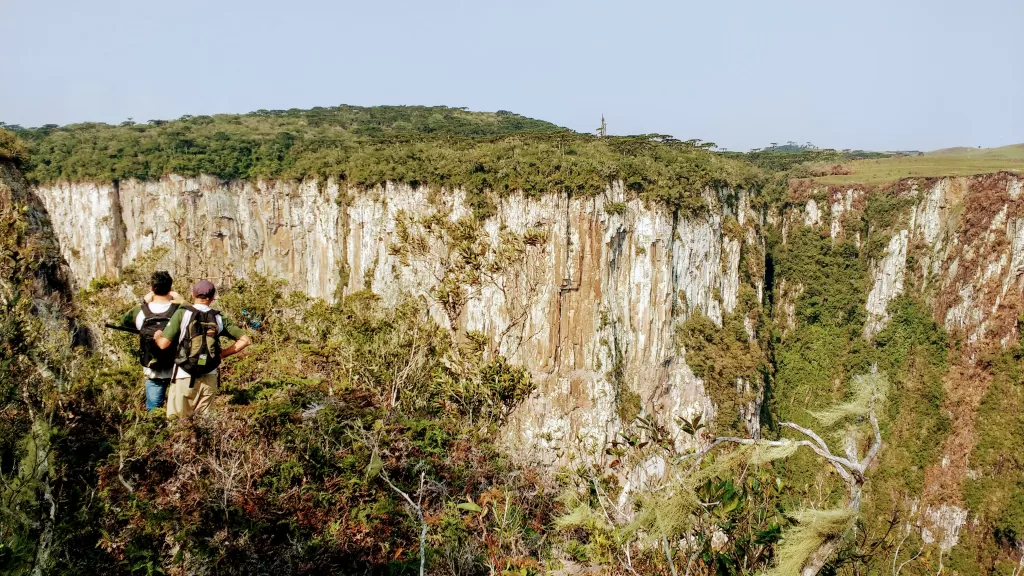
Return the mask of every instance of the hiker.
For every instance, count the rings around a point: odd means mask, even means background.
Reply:
[[[123,316],[121,324],[123,328],[140,333],[139,358],[145,380],[146,408],[151,411],[164,405],[174,363],[174,355],[172,351],[163,350],[156,345],[153,338],[156,331],[164,328],[183,300],[179,294],[171,289],[173,279],[167,271],[156,271],[152,274],[150,285],[152,291],[143,298],[143,302],[136,306]]]
[[[186,416],[207,411],[218,391],[218,367],[222,359],[238,353],[251,343],[249,336],[239,327],[210,307],[216,296],[216,289],[213,283],[205,279],[197,282],[192,288],[193,304],[183,306],[176,311],[163,330],[155,333],[154,340],[158,347],[167,350],[175,343],[175,364],[172,373],[167,405],[167,417]],[[231,346],[221,349],[219,339],[221,335],[235,341]]]

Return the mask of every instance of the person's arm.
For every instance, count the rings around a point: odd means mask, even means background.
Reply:
[[[240,352],[251,344],[251,339],[244,331],[228,319],[222,316],[223,329],[221,335],[233,339],[234,341],[231,346],[223,349],[220,356],[223,359]]]
[[[172,316],[168,323],[163,330],[157,330],[154,334],[154,343],[161,349],[166,349],[170,347],[172,343],[178,339],[182,318],[184,313],[184,309],[178,309]]]
[[[251,338],[247,335],[243,335],[228,347],[223,349],[220,356],[223,359],[238,353],[251,344]]]
[[[137,329],[136,323],[137,315],[141,310],[141,306],[137,305],[129,311],[122,316],[120,323],[121,325],[127,328]]]

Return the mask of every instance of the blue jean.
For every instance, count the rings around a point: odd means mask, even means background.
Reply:
[[[145,380],[146,402],[146,406],[148,410],[164,407],[168,387],[170,382],[169,378],[150,378]]]

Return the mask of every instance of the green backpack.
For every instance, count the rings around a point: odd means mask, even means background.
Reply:
[[[183,307],[191,313],[191,317],[187,327],[183,328],[183,336],[179,342],[175,362],[177,367],[187,372],[192,378],[189,388],[194,387],[194,378],[212,372],[217,369],[221,361],[220,330],[217,319],[219,312],[212,310],[203,311],[190,306]]]

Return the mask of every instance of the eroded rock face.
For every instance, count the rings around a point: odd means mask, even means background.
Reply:
[[[888,240],[883,251],[871,262],[864,337],[871,340],[890,323],[889,305],[904,292],[924,301],[930,308],[934,319],[954,334],[962,335],[965,343],[964,364],[972,364],[975,351],[985,346],[1007,346],[1018,341],[1018,316],[1024,303],[1024,203],[1021,199],[1022,178],[1006,173],[905,183],[893,191],[846,190],[847,201],[841,190],[813,190],[811,195],[827,195],[831,201],[828,233],[834,240],[844,235],[859,242],[859,230],[843,228],[845,217],[864,208],[865,194],[890,193],[907,207],[891,215],[892,227],[874,234]],[[912,511],[924,541],[947,551],[958,544],[960,532],[971,519],[957,490],[964,477],[974,473],[969,467],[976,437],[973,414],[959,415],[956,426],[964,427],[943,444],[941,463],[933,464],[932,469],[944,469],[953,461],[965,463],[956,470],[932,474],[933,482],[924,487],[924,498],[915,504]],[[782,221],[785,227],[810,226],[824,230],[817,203],[812,200]],[[972,398],[976,407],[989,384],[986,378],[947,378],[947,395],[951,386],[974,388],[951,398]],[[777,321],[791,329],[794,324],[791,311],[796,298],[787,293],[793,289],[781,282],[777,295]]]
[[[883,329],[889,318],[888,309],[889,304],[904,290],[904,280],[907,256],[909,234],[907,230],[903,230],[892,237],[880,262],[876,263],[873,272],[874,280],[872,288],[868,295],[866,306],[868,316],[864,332],[867,339],[872,339]]]
[[[968,343],[975,344],[988,337],[1005,341],[1016,334],[1016,312],[1024,284],[1024,205],[1019,201],[1021,180],[1005,173],[985,176],[941,179],[922,191],[903,229],[895,233],[883,259],[874,269],[872,294],[879,294],[874,310],[869,298],[869,311],[876,333],[887,323],[888,317],[882,307],[905,290],[900,276],[905,273],[914,277],[917,290],[929,299],[937,319],[948,329],[966,334]],[[906,254],[915,256],[912,265]]]
[[[883,253],[870,263],[871,283],[866,304],[868,316],[864,336],[870,340],[889,324],[888,306],[913,285],[913,293],[925,296],[939,321],[948,329],[965,332],[969,343],[977,343],[989,336],[1006,341],[1015,336],[1016,316],[1010,312],[1024,289],[1024,204],[1020,200],[1023,179],[1013,175],[999,174],[939,179],[919,185],[914,183],[898,194],[913,201],[908,212],[893,215],[896,222]],[[812,190],[811,195],[826,196],[827,215],[823,215],[818,201],[811,199],[781,221],[784,243],[789,229],[801,226],[817,228],[834,239],[844,236],[861,245],[861,230],[844,227],[844,218],[862,211],[869,193],[859,188]],[[783,284],[777,303],[783,313],[791,308],[796,298],[787,294]],[[792,328],[793,320],[781,314],[783,325]]]
[[[713,415],[714,407],[675,344],[675,327],[697,309],[717,323],[738,304],[741,250],[750,250],[763,260],[763,242],[744,192],[708,193],[709,212],[689,218],[627,198],[620,186],[594,198],[570,198],[554,194],[533,198],[515,194],[498,201],[496,214],[472,232],[470,243],[480,254],[483,273],[474,275],[452,267],[458,225],[472,213],[460,191],[436,195],[424,188],[395,185],[358,193],[331,182],[223,182],[210,178],[184,178],[171,175],[158,181],[111,184],[62,183],[38,188],[58,227],[63,252],[80,284],[103,275],[116,276],[120,269],[157,247],[169,250],[162,263],[181,276],[236,277],[256,272],[285,279],[292,288],[323,299],[370,288],[390,303],[408,295],[422,300],[436,321],[457,331],[485,333],[493,351],[529,368],[539,389],[511,419],[509,438],[523,456],[549,463],[582,445],[601,446],[639,409],[654,416],[675,435],[681,447],[691,440],[679,431],[676,416]],[[741,239],[722,234],[726,216],[747,224]],[[464,302],[438,296],[446,282],[462,288]],[[748,424],[756,433],[758,409],[751,409]],[[763,278],[753,286],[761,294]]]

